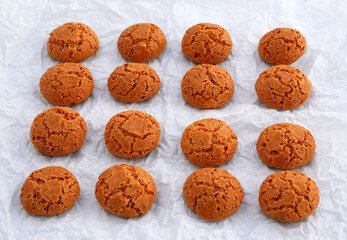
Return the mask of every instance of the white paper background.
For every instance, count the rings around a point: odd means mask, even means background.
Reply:
[[[347,1],[280,1],[106,1],[9,1],[0,0],[0,52],[1,66],[0,97],[0,239],[198,239],[316,239],[347,239],[347,181],[347,58]],[[33,119],[39,113],[53,106],[42,97],[39,90],[39,79],[47,69],[59,63],[49,57],[46,50],[46,42],[51,31],[58,26],[69,21],[85,23],[96,32],[100,40],[100,49],[97,54],[82,63],[91,71],[95,81],[95,88],[91,97],[82,104],[72,107],[84,117],[88,126],[88,132],[85,143],[79,151],[69,156],[52,158],[40,154],[30,142],[29,129]],[[258,189],[264,178],[277,170],[266,167],[258,158],[255,146],[259,134],[265,127],[280,122],[296,123],[308,128],[316,139],[317,149],[313,160],[305,166],[298,169],[316,181],[320,189],[321,201],[315,213],[305,221],[289,224],[279,223],[266,217],[258,205]],[[193,213],[185,204],[182,193],[182,187],[187,177],[198,168],[185,159],[179,145],[181,135],[184,129],[195,120],[214,117],[225,121],[239,137],[239,144],[234,159],[219,167],[226,169],[239,179],[245,192],[243,204],[236,214],[225,220],[217,222],[206,222]],[[181,40],[188,27],[201,22],[218,23],[230,32],[233,42],[232,52],[220,66],[224,67],[231,75],[235,83],[235,93],[231,101],[222,108],[215,110],[198,110],[187,105],[181,96],[180,83],[185,72],[196,65],[181,54]],[[262,35],[277,27],[290,27],[300,30],[307,39],[307,50],[301,59],[292,65],[304,71],[313,84],[311,96],[303,106],[291,111],[272,110],[259,103],[254,88],[258,75],[269,66],[260,59],[257,50],[257,44]],[[115,68],[126,62],[117,51],[116,44],[119,34],[127,27],[138,22],[151,22],[161,27],[167,38],[167,46],[159,58],[147,63],[158,72],[163,85],[156,97],[144,102],[133,104],[123,104],[112,98],[107,88],[107,79]],[[156,182],[158,194],[152,209],[145,216],[135,219],[123,219],[108,213],[100,207],[94,196],[94,187],[100,173],[109,167],[121,163],[130,163],[141,167],[150,172]],[[58,165],[68,168],[78,179],[81,189],[80,196],[73,208],[59,216],[41,217],[28,215],[20,204],[19,196],[22,183],[33,170],[51,165]],[[129,109],[144,111],[156,117],[163,129],[159,147],[146,157],[130,161],[112,156],[105,146],[103,136],[106,123],[114,114]]]

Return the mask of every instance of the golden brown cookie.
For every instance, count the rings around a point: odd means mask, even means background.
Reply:
[[[53,58],[59,61],[64,62],[73,62],[77,63],[85,60],[97,52],[99,48],[99,40],[95,32],[90,28],[82,23],[78,23],[70,22],[71,23],[66,23],[58,27],[50,33],[50,38],[48,39],[47,46],[48,54]]]
[[[146,171],[139,167],[126,164],[111,166],[101,174],[95,188],[95,195],[97,200],[101,206],[111,213],[124,218],[131,218],[138,217],[147,213],[151,208],[156,196],[156,185],[151,175]]]
[[[203,168],[192,173],[187,179],[183,188],[184,198],[188,206],[200,217],[208,221],[212,221],[221,220],[229,217],[235,213],[241,205],[244,195],[244,193],[239,181],[226,170],[215,168]]]
[[[91,74],[87,68],[81,65],[76,63],[69,62],[67,63],[62,63],[48,69],[45,73],[41,78],[40,83],[40,90],[43,97],[49,102],[56,105],[65,106],[69,106],[80,103],[87,99],[91,94],[94,88],[94,82],[93,78]]]
[[[31,140],[35,148],[42,153],[49,156],[62,156],[67,155],[76,151],[81,147],[84,142],[87,132],[87,126],[84,120],[79,113],[66,107],[53,107],[37,115],[32,124],[30,130],[30,134]]]
[[[315,146],[315,141],[310,131],[298,125],[287,123],[281,123],[270,126],[263,130],[259,137],[256,145],[258,154],[260,158],[267,166],[282,169],[291,169],[300,167],[306,165],[312,158],[314,154],[316,145]]]
[[[154,117],[148,114],[139,111],[129,110],[117,114],[110,119],[106,126],[105,133],[105,143],[110,152],[119,157],[129,159],[138,158],[148,154],[158,146],[161,133],[160,125]]]
[[[21,202],[24,208],[29,214],[34,215],[52,216],[53,215],[59,214],[71,208],[78,198],[80,191],[79,183],[73,174],[65,168],[58,166],[50,166],[35,171],[31,173],[24,183],[22,187],[20,196]]]
[[[110,76],[108,80],[108,88],[114,98],[121,102],[128,103],[140,102],[144,100],[148,99],[156,95],[160,88],[161,83],[158,75],[153,68],[145,64],[139,63],[128,63],[116,68]]]
[[[200,63],[217,64],[221,62],[230,54],[232,47],[232,41],[230,36],[227,30],[216,24],[206,23],[201,23],[193,26],[187,30],[182,40],[182,51],[192,62]]]
[[[300,172],[292,171],[283,171],[281,172],[273,173],[266,178],[260,187],[259,194],[259,202],[260,206],[267,216],[281,222],[296,222],[307,218],[314,212],[318,205],[320,199],[319,190],[315,182],[304,174]]]
[[[261,73],[255,85],[255,89],[260,101],[269,107],[275,109],[280,109],[287,110],[296,108],[300,106],[305,103],[309,96],[311,92],[312,84],[304,74],[298,69],[294,67],[283,65],[278,65],[270,68]]]
[[[194,164],[201,167],[211,167],[223,164],[232,158],[236,150],[238,144],[236,135],[226,123],[217,119],[210,118],[197,121],[188,126],[184,131],[181,140],[181,147],[183,152],[187,158],[189,160]]]
[[[167,41],[165,36],[163,32],[157,25],[149,23],[140,23],[131,26],[127,28],[123,31],[119,37],[118,42],[118,49],[120,53],[124,58],[129,60],[133,62],[141,63],[149,61],[159,56],[164,49]]]
[[[184,76],[182,80],[181,87],[182,94],[185,100],[191,105],[198,108],[203,109],[207,109],[220,108],[230,100],[233,95],[234,91],[234,83],[229,73],[225,69],[221,67],[216,65],[206,64],[201,64],[189,70]]]
[[[294,29],[288,28],[277,28],[265,34],[261,39],[258,46],[258,51],[261,58],[268,63],[276,65],[281,64],[290,64],[296,61],[304,54],[306,47],[306,40],[304,36],[298,31]]]

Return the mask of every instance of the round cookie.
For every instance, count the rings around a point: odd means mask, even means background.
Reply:
[[[73,62],[77,63],[85,60],[97,52],[99,48],[99,40],[95,32],[90,28],[82,23],[78,23],[70,22],[71,23],[66,23],[58,27],[50,33],[50,38],[48,39],[47,46],[48,54],[53,58],[59,61],[64,62]]]
[[[91,94],[94,88],[94,82],[93,78],[91,74],[87,68],[81,65],[76,63],[69,62],[67,63],[62,63],[48,69],[45,73],[41,78],[40,83],[40,90],[43,97],[49,102],[56,105],[65,106],[69,106],[80,103],[86,100]]]
[[[191,105],[198,108],[203,109],[208,109],[219,108],[226,104],[230,100],[233,95],[234,91],[234,83],[229,73],[225,69],[221,67],[216,65],[206,64],[201,64],[190,69],[184,76],[182,80],[181,87],[182,94],[185,100]]]
[[[307,218],[314,212],[318,205],[320,199],[319,190],[315,182],[304,174],[300,172],[292,171],[284,171],[275,173],[269,175],[260,186],[259,195],[259,202],[260,206],[267,216],[281,222],[296,222]]]
[[[105,143],[110,152],[119,157],[130,159],[138,158],[148,154],[158,146],[161,133],[160,125],[154,117],[148,114],[139,111],[129,110],[117,114],[110,119],[106,126],[105,133]]]
[[[311,92],[312,84],[304,74],[298,69],[294,67],[283,65],[278,65],[270,68],[261,73],[255,84],[255,89],[260,101],[269,107],[275,109],[279,109],[288,110],[296,108],[302,105],[308,99]]]
[[[110,76],[108,80],[108,88],[113,97],[119,101],[126,103],[130,103],[139,102],[150,98],[156,95],[160,88],[161,84],[160,79],[158,75],[153,68],[145,64],[139,63],[128,63],[116,68]]]
[[[193,26],[187,30],[182,40],[182,52],[192,61],[198,63],[217,64],[221,62],[230,54],[232,47],[232,41],[230,36],[227,30],[216,24],[206,23],[201,23]]]
[[[202,218],[208,221],[212,221],[221,220],[229,217],[235,213],[241,205],[244,197],[244,192],[238,180],[226,170],[215,168],[203,168],[192,173],[187,179],[184,185],[183,190],[184,198],[189,208]]]
[[[31,173],[24,183],[21,189],[20,199],[24,208],[29,214],[34,215],[52,216],[53,215],[59,214],[71,208],[78,198],[80,191],[79,183],[73,174],[65,168],[58,166],[50,166],[35,171]]]
[[[281,123],[270,126],[263,130],[259,137],[256,145],[258,154],[260,158],[267,166],[282,169],[291,169],[300,167],[306,165],[312,158],[314,154],[316,145],[315,146],[315,141],[310,131],[298,125],[287,123]]]
[[[123,31],[119,37],[117,45],[120,53],[124,58],[133,62],[141,63],[149,61],[159,56],[164,49],[166,45],[167,41],[165,36],[163,32],[157,25],[149,23],[141,23],[130,26]]]
[[[87,126],[84,120],[79,113],[66,107],[53,107],[37,115],[32,124],[30,130],[30,134],[31,140],[35,148],[42,153],[49,156],[62,156],[67,155],[76,151],[81,147],[84,142],[87,132]]]
[[[238,144],[236,135],[226,123],[217,119],[210,118],[197,121],[188,126],[183,132],[180,144],[183,152],[187,158],[189,160],[194,164],[201,167],[211,167],[223,164],[232,158],[236,150]]]
[[[306,40],[304,36],[298,31],[294,29],[288,28],[277,28],[265,34],[261,39],[258,46],[258,51],[260,56],[265,62],[276,65],[281,64],[289,64],[293,63],[299,59],[304,53],[306,48]]]
[[[151,175],[146,171],[139,167],[126,164],[111,166],[101,174],[95,188],[95,195],[97,200],[101,206],[111,213],[124,218],[131,218],[138,217],[147,213],[151,208],[156,196],[156,185]]]

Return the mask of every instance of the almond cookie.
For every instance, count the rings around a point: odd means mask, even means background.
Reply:
[[[279,109],[288,110],[296,108],[302,105],[308,99],[311,92],[312,84],[304,74],[298,69],[294,67],[283,65],[278,65],[270,68],[261,73],[255,85],[255,89],[260,101],[269,107],[275,109]]]
[[[212,221],[221,220],[229,217],[235,213],[241,205],[244,197],[244,193],[239,181],[226,170],[215,168],[203,168],[192,173],[187,179],[184,185],[183,190],[184,198],[188,206],[200,217],[208,221]]]
[[[105,143],[110,152],[119,157],[129,159],[138,158],[148,154],[158,146],[161,133],[160,125],[154,117],[148,114],[139,111],[129,110],[117,114],[110,119],[106,126],[105,133]]]
[[[267,216],[281,222],[296,222],[307,218],[314,212],[318,205],[320,199],[319,190],[315,182],[304,174],[300,172],[292,171],[283,171],[269,175],[260,186],[259,195],[259,202],[260,206]]]
[[[86,100],[91,94],[94,88],[94,82],[93,78],[91,74],[87,68],[81,65],[76,63],[69,62],[67,63],[62,63],[48,69],[45,73],[41,78],[40,83],[40,90],[43,97],[49,102],[56,105],[65,106],[69,106],[80,103]]]
[[[258,51],[260,56],[264,61],[274,65],[283,64],[289,64],[293,63],[299,59],[304,53],[306,48],[306,40],[304,36],[298,31],[294,29],[288,28],[277,28],[265,34],[261,39],[258,46]]]
[[[121,102],[128,103],[140,102],[144,100],[148,99],[156,95],[160,88],[161,83],[158,75],[153,68],[145,64],[139,63],[129,63],[116,68],[110,76],[108,80],[108,88],[110,92],[114,98]]]
[[[129,60],[133,62],[141,63],[149,61],[159,56],[164,49],[166,45],[167,41],[165,36],[163,32],[157,25],[149,23],[140,23],[131,26],[124,30],[119,37],[118,42],[118,49],[120,53],[124,58]]]
[[[66,23],[58,27],[50,33],[50,38],[48,39],[47,46],[48,54],[53,58],[59,61],[64,62],[73,62],[77,63],[85,60],[97,52],[99,48],[99,40],[95,32],[90,28],[82,23],[78,23],[70,22],[71,23]]]
[[[315,141],[310,131],[298,125],[287,123],[281,123],[270,126],[263,130],[259,137],[256,145],[258,154],[260,158],[267,166],[282,169],[291,169],[300,167],[306,165],[312,158],[314,154],[316,145],[315,146]]]
[[[97,200],[101,206],[111,213],[124,218],[134,218],[147,213],[151,208],[156,196],[156,185],[151,175],[146,171],[139,167],[126,164],[111,166],[101,174],[95,188],[95,195]]]
[[[73,174],[65,168],[58,166],[50,166],[35,171],[31,173],[24,183],[21,189],[20,199],[24,208],[29,214],[34,215],[52,216],[53,215],[59,214],[71,208],[78,198],[80,191],[79,183]]]
[[[187,158],[189,160],[194,164],[201,167],[211,167],[223,164],[232,158],[236,150],[238,144],[236,135],[225,122],[217,119],[210,118],[197,121],[187,127],[184,131],[181,140],[181,147],[183,152]]]
[[[229,73],[225,69],[221,67],[216,65],[206,64],[201,64],[189,70],[184,76],[182,80],[181,87],[182,94],[185,100],[191,105],[197,108],[204,109],[208,109],[219,108],[226,104],[230,100],[233,95],[234,91],[234,83]]]
[[[30,134],[31,140],[35,148],[42,153],[49,156],[62,156],[67,155],[76,151],[81,147],[84,142],[87,132],[87,127],[85,122],[78,112],[75,111],[66,107],[53,107],[37,115],[32,124],[30,130]]]
[[[221,62],[230,54],[232,47],[232,41],[230,36],[227,30],[216,24],[206,23],[200,23],[189,28],[186,32],[182,40],[182,52],[192,61],[197,63],[201,63],[216,64]]]

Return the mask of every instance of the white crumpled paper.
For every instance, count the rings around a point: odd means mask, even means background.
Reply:
[[[1,99],[0,122],[0,239],[228,239],[347,239],[347,185],[346,181],[347,175],[347,34],[347,4],[345,0],[295,1],[278,0],[274,1],[110,1],[4,1],[0,2]],[[50,157],[42,155],[30,144],[29,129],[32,121],[37,114],[53,106],[42,97],[39,90],[39,80],[43,73],[58,62],[49,57],[46,50],[46,42],[51,31],[58,26],[71,21],[86,23],[96,32],[100,40],[100,49],[97,54],[82,63],[91,71],[95,81],[95,88],[92,96],[83,103],[72,107],[84,117],[88,126],[88,132],[85,143],[79,151],[66,157]],[[315,138],[317,146],[315,156],[309,164],[296,170],[303,172],[313,179],[319,186],[321,199],[318,209],[306,220],[290,224],[279,223],[265,216],[258,204],[258,192],[260,184],[270,174],[279,170],[267,168],[258,158],[255,146],[259,134],[266,126],[282,122],[298,123],[310,130]],[[188,208],[183,199],[182,188],[187,177],[198,168],[190,163],[184,156],[179,145],[182,132],[188,125],[197,120],[211,117],[218,118],[226,122],[238,136],[239,143],[235,156],[227,163],[219,167],[227,170],[239,179],[245,193],[244,201],[236,214],[222,221],[208,222],[200,218]],[[202,22],[209,22],[219,24],[230,32],[233,43],[232,53],[220,65],[230,73],[235,83],[235,93],[230,102],[220,109],[212,110],[201,110],[193,108],[183,100],[180,87],[181,80],[186,71],[196,65],[181,53],[181,40],[186,30],[193,25]],[[291,111],[282,111],[270,109],[258,101],[254,88],[255,82],[261,72],[271,66],[261,60],[257,51],[258,40],[267,32],[278,27],[292,27],[302,32],[307,41],[307,49],[302,58],[292,65],[302,70],[313,83],[311,96],[303,106]],[[148,63],[160,76],[162,84],[160,91],[155,97],[142,103],[126,104],[116,101],[107,90],[107,80],[113,69],[127,62],[119,54],[116,43],[119,35],[126,27],[139,22],[152,22],[162,28],[167,38],[167,46],[159,57]],[[129,163],[142,167],[152,175],[157,185],[157,196],[153,207],[146,215],[136,219],[123,219],[108,213],[97,202],[93,193],[98,176],[108,167],[121,163]],[[31,171],[51,165],[59,165],[67,168],[77,177],[81,188],[80,196],[74,206],[63,214],[51,217],[30,216],[22,207],[19,197],[21,186]],[[115,157],[106,148],[103,135],[106,123],[114,114],[129,109],[139,110],[153,115],[161,124],[162,134],[159,146],[147,156],[139,159],[128,160]]]

